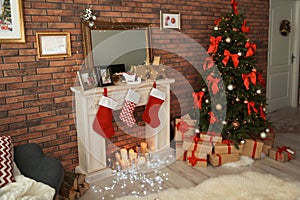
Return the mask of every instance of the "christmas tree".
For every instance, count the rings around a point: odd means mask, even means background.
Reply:
[[[271,125],[266,118],[266,98],[264,93],[266,84],[261,74],[256,68],[256,61],[254,57],[256,46],[246,35],[250,32],[250,28],[246,24],[244,13],[237,10],[237,1],[231,0],[232,11],[224,14],[221,18],[214,21],[215,26],[212,34],[210,37],[210,45],[207,52],[208,56],[204,61],[202,77],[206,83],[206,87],[204,87],[199,91],[195,91],[193,94],[195,104],[194,106],[199,114],[199,130],[216,135],[220,135],[225,139],[233,141],[236,144],[246,138],[255,137],[266,138]]]

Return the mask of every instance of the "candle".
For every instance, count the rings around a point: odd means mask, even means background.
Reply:
[[[134,159],[134,155],[135,153],[133,149],[132,148],[128,151],[129,157],[129,159],[130,161]]]
[[[116,161],[120,162],[121,158],[119,153],[118,152],[116,153],[115,154]]]
[[[144,164],[146,161],[145,157],[139,157],[138,160],[138,164]]]
[[[124,148],[120,150],[121,155],[121,159],[124,160],[128,160],[128,158],[127,149]]]
[[[146,142],[142,142],[141,141],[140,146],[141,153],[146,153],[147,151],[147,143]]]

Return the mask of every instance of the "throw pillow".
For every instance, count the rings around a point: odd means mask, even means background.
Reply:
[[[12,146],[11,137],[9,136],[0,136],[0,188],[5,186],[7,184],[15,181],[13,173],[13,163]]]

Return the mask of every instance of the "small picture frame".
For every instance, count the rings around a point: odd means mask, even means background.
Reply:
[[[95,70],[98,83],[98,86],[101,87],[112,85],[113,85],[112,75],[111,68],[110,66],[95,66],[94,68]]]
[[[77,71],[77,73],[82,90],[88,90],[97,87],[98,84],[96,75],[93,68],[86,68],[88,69],[84,69]]]
[[[36,34],[37,46],[37,50],[38,58],[42,59],[45,58],[53,58],[66,57],[70,57],[71,55],[70,32],[37,32]]]
[[[160,12],[160,28],[163,29],[176,29],[180,30],[181,28],[181,14],[179,13],[163,13],[161,10]]]

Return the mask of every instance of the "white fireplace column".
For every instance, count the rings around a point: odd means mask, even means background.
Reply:
[[[76,171],[82,173],[89,175],[97,173],[100,173],[106,169],[106,145],[105,138],[94,131],[92,125],[98,109],[98,103],[103,95],[104,88],[98,87],[90,90],[84,91],[79,86],[71,87],[71,89],[75,94],[77,138],[78,142],[79,165],[76,167]],[[154,129],[147,125],[145,128],[146,139],[149,144],[149,146],[154,145],[154,152],[170,148],[170,84],[176,81],[173,79],[163,79],[159,80],[156,80],[156,88],[165,93],[166,94],[166,98],[159,111],[159,117],[161,121],[160,126]],[[118,101],[118,105],[117,110],[122,108],[128,89],[132,89],[141,94],[140,102],[136,106],[147,105],[149,94],[152,88],[153,81],[145,81],[140,84],[134,85],[125,84],[110,86],[107,87],[108,93],[108,97]]]

